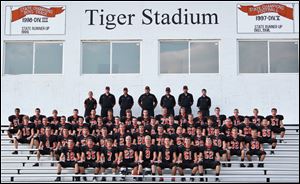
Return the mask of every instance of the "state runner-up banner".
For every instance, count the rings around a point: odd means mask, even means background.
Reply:
[[[66,7],[61,5],[55,6],[28,5],[24,6],[6,6],[6,17],[5,30],[5,34],[12,35],[39,35],[50,34],[48,35],[55,34],[65,34],[66,24]]]
[[[237,32],[240,33],[293,33],[298,32],[299,20],[299,4],[291,4],[271,3],[257,4],[237,4],[237,20],[238,28]]]

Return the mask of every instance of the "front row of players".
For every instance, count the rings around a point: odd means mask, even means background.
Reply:
[[[224,147],[219,147],[218,143],[214,143],[214,137],[210,137],[206,138],[203,146],[193,146],[192,141],[190,137],[184,137],[184,143],[180,146],[176,146],[172,144],[172,140],[169,136],[165,136],[163,142],[164,144],[159,146],[151,144],[151,138],[149,135],[145,136],[145,144],[139,146],[133,145],[131,136],[126,136],[125,141],[125,145],[118,148],[114,147],[112,138],[107,139],[105,146],[101,147],[95,145],[93,137],[87,137],[87,144],[80,149],[76,146],[72,138],[67,138],[67,145],[61,149],[60,157],[56,174],[60,175],[62,168],[73,167],[75,174],[84,174],[86,168],[90,167],[94,168],[94,175],[103,174],[107,168],[112,168],[112,174],[115,174],[121,168],[132,168],[132,176],[142,175],[144,168],[150,168],[153,176],[157,173],[161,176],[165,168],[171,169],[171,174],[175,177],[177,171],[179,175],[184,175],[184,169],[190,168],[192,171],[191,177],[198,173],[202,177],[205,169],[210,168],[215,169],[217,177],[220,173],[220,160],[222,155],[227,155],[229,160],[232,155],[236,155],[241,156],[241,161],[244,161],[245,153],[250,162],[252,155],[257,155],[260,161],[264,160],[266,153],[263,148],[262,142],[271,140],[262,140],[263,138],[259,137],[256,129],[251,129],[251,136],[244,138],[238,136],[237,129],[233,127],[232,134]],[[55,181],[61,181],[61,177],[57,177]],[[79,181],[81,177],[75,177],[75,181]],[[102,181],[106,181],[106,177],[102,177]],[[254,167],[251,163],[247,167]],[[121,181],[125,181],[125,177],[122,177]],[[92,179],[97,181],[97,176]],[[218,128],[214,132],[218,134]],[[262,163],[257,167],[263,167]],[[246,167],[242,163],[240,167]],[[111,180],[116,181],[115,176]],[[84,176],[83,180],[88,180]],[[151,181],[155,181],[154,176]],[[159,181],[163,181],[162,176]],[[218,176],[215,181],[219,181]],[[175,178],[170,179],[175,182]],[[185,182],[185,177],[181,179]],[[203,177],[199,180],[203,182]],[[193,177],[189,180],[194,181]],[[138,180],[142,179],[140,176]]]

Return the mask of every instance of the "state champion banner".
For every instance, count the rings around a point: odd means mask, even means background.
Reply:
[[[65,34],[65,27],[66,16],[65,11],[66,7],[61,5],[57,6],[43,6],[31,5],[33,6],[27,5],[29,6],[6,6],[6,26],[5,33],[9,35],[23,35],[46,34]]]
[[[297,32],[296,30],[295,23],[298,18],[298,6],[294,6],[297,4],[290,4],[268,3],[263,4],[237,4],[237,15],[238,33],[292,33]]]

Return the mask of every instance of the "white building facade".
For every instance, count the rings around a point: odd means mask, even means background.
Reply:
[[[7,117],[14,113],[14,108],[19,106],[22,114],[33,115],[36,107],[40,108],[42,114],[50,116],[53,109],[57,109],[60,115],[70,116],[74,108],[78,108],[81,116],[84,112],[84,101],[89,90],[93,91],[97,101],[107,85],[118,100],[124,86],[129,88],[129,92],[134,98],[133,114],[137,116],[141,112],[136,100],[144,91],[144,87],[148,85],[159,101],[167,86],[171,88],[171,92],[177,99],[184,85],[189,86],[189,92],[194,95],[193,114],[197,112],[196,102],[201,93],[201,89],[205,88],[212,100],[211,114],[216,106],[220,107],[223,114],[232,115],[234,108],[238,108],[241,115],[252,115],[252,108],[258,108],[261,115],[268,115],[273,107],[277,108],[279,113],[285,116],[285,124],[299,123],[299,5],[297,1],[283,2],[230,2],[63,2],[20,2],[1,2],[1,124],[7,124]],[[118,116],[120,107],[116,105],[113,110]],[[154,113],[160,113],[161,109],[158,105]],[[174,112],[178,112],[179,107],[177,104]],[[96,112],[100,114],[99,104]]]

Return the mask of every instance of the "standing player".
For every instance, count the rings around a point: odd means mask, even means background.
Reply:
[[[186,109],[186,113],[189,114],[193,113],[192,112],[191,106],[192,106],[194,101],[193,96],[192,94],[188,93],[188,88],[187,86],[183,86],[183,93],[181,94],[180,95],[178,99],[178,103],[180,107],[184,107]]]
[[[101,107],[101,117],[103,117],[103,118],[107,116],[108,109],[109,111],[110,109],[113,113],[113,108],[116,102],[115,96],[114,95],[110,93],[110,87],[108,86],[106,86],[105,91],[105,93],[101,95],[99,99],[99,103]]]
[[[127,110],[131,110],[132,106],[134,105],[134,101],[132,96],[128,94],[128,88],[125,87],[123,90],[123,95],[119,97],[119,102],[118,100],[120,107],[120,118],[124,118],[122,117],[126,116],[126,112]]]
[[[142,114],[143,116],[143,110],[148,110],[149,115],[153,117],[154,117],[154,110],[157,105],[157,99],[154,95],[150,93],[150,89],[149,86],[146,86],[145,89],[145,93],[140,96],[138,100],[138,103],[142,109],[141,115]]]
[[[204,117],[208,117],[210,115],[209,110],[211,106],[211,101],[210,97],[207,96],[206,93],[207,92],[206,89],[202,89],[202,96],[198,98],[197,105],[197,107],[200,109],[198,110],[202,112]]]
[[[85,118],[90,115],[90,113],[92,109],[96,109],[97,107],[97,103],[96,99],[93,98],[93,93],[94,92],[90,91],[88,93],[88,98],[84,101],[84,105],[85,109],[84,116]]]
[[[174,110],[175,104],[176,106],[176,101],[173,95],[170,94],[171,90],[168,86],[165,91],[166,91],[166,94],[165,95],[161,97],[160,105],[162,108],[166,108],[167,109],[167,113],[168,115],[172,115],[175,116]]]

